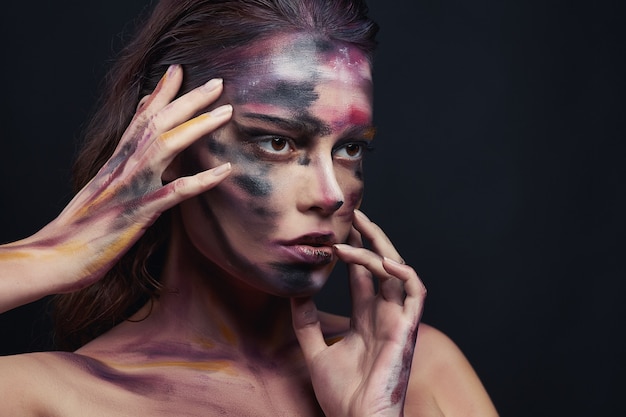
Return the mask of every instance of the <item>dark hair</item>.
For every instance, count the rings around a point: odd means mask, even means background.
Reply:
[[[150,94],[170,64],[181,64],[185,72],[180,95],[215,77],[228,79],[236,75],[241,48],[254,48],[254,43],[280,33],[309,32],[329,40],[346,42],[359,48],[372,62],[376,41],[377,25],[367,17],[367,7],[363,0],[161,0],[140,27],[137,36],[121,52],[117,61],[108,74],[103,95],[92,119],[85,132],[86,140],[74,166],[74,189],[79,190],[90,180],[110,157],[133,116],[139,100],[144,96]],[[144,235],[100,281],[89,287],[71,294],[58,295],[54,300],[55,341],[60,349],[74,350],[128,318],[143,304],[157,296],[162,287],[149,271],[158,269],[158,252],[163,250],[169,234],[169,213],[164,213]],[[157,264],[149,266],[149,260]]]

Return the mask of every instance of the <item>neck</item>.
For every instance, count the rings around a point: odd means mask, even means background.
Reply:
[[[154,306],[150,318],[163,329],[167,328],[176,333],[175,337],[201,341],[211,344],[227,344],[245,354],[262,355],[273,355],[297,344],[291,325],[291,315],[288,299],[274,296],[260,291],[247,285],[237,278],[230,275],[198,253],[181,231],[174,229],[162,277],[164,288],[162,294]]]

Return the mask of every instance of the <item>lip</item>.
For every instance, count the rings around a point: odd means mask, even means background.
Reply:
[[[278,242],[288,262],[308,264],[314,266],[324,266],[334,261],[334,253],[332,247],[337,241],[332,233],[313,233],[304,235],[292,240]]]

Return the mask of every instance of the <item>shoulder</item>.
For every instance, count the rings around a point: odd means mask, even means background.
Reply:
[[[39,416],[51,413],[49,399],[57,397],[56,387],[61,386],[53,380],[61,362],[58,355],[47,353],[32,353],[0,357],[0,390],[3,394],[3,403],[0,407],[1,415]]]
[[[101,369],[107,367],[98,361],[78,354],[63,352],[41,352],[0,357],[0,389],[3,399],[0,409],[0,415],[39,416],[49,416],[64,415],[68,407],[92,388],[102,390],[101,382]]]
[[[476,373],[467,359],[460,349],[447,335],[433,327],[423,323],[419,327],[410,380],[407,396],[407,409],[412,406],[423,405],[426,401],[433,407],[439,408],[444,416],[497,416],[497,412]]]

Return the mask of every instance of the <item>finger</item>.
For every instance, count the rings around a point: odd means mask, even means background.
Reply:
[[[354,224],[370,243],[373,251],[383,257],[391,259],[403,264],[405,263],[390,240],[380,227],[369,219],[364,213],[359,210],[355,210],[355,217]],[[402,282],[395,280],[385,280],[380,282],[380,289],[381,293],[386,299],[401,303],[404,298],[404,290]]]
[[[155,114],[151,122],[157,134],[167,131],[181,124],[203,111],[219,97],[223,90],[223,80],[219,78],[209,80],[209,81],[203,85],[194,89],[166,105]]]
[[[146,142],[157,137],[156,130],[151,124],[155,114],[171,102],[176,96],[182,83],[183,75],[181,65],[171,65],[162,77],[152,93],[148,97],[143,97],[138,105],[138,109],[133,118],[128,128],[124,133],[114,153],[114,155],[120,152],[128,152],[130,144],[132,151],[136,148],[137,144],[141,142]]]
[[[150,112],[155,113],[171,102],[175,97],[179,90],[182,83],[183,75],[182,66],[175,64],[169,66],[167,70],[160,80],[155,88],[149,96],[142,98],[138,106],[137,116],[145,112]]]
[[[374,252],[383,257],[387,257],[401,263],[405,263],[404,261],[390,240],[381,228],[367,217],[364,213],[359,210],[355,210],[354,224],[357,230],[369,241]]]
[[[328,347],[324,339],[321,329],[317,308],[311,297],[303,298],[291,298],[291,302],[292,324],[297,338],[304,355],[306,362],[309,363],[321,352]]]
[[[358,306],[360,301],[366,299],[375,295],[375,290],[371,272],[361,265],[354,263],[347,263],[349,275],[349,286],[351,297],[353,302],[353,306]],[[347,241],[350,246],[358,248],[363,248],[363,245],[360,233],[356,229],[352,228]],[[338,252],[337,256],[341,256]]]
[[[136,109],[136,113],[140,111],[146,104],[150,98],[151,96],[149,95],[147,95],[143,97],[139,102]]]
[[[145,208],[147,212],[161,213],[187,199],[200,194],[214,187],[224,180],[232,171],[232,167],[230,163],[229,162],[209,170],[201,172],[192,176],[179,178],[171,182],[148,196],[142,201],[141,206]]]
[[[229,120],[232,115],[233,109],[231,105],[223,105],[210,112],[202,114],[160,135],[154,143],[149,152],[147,152],[142,156],[146,164],[151,164],[155,161],[160,161],[160,167],[163,171],[172,161],[176,155],[200,138],[214,131]]]
[[[368,249],[360,248],[356,248],[343,244],[336,244],[335,249],[337,254],[340,259],[347,263],[360,265],[364,267],[379,279],[379,290],[381,295],[385,300],[393,302],[399,305],[403,305],[404,293],[403,287],[401,281],[397,279],[394,275],[389,273],[383,266],[383,258]],[[363,294],[364,290],[358,287],[359,294]],[[363,284],[360,280],[358,284]]]
[[[383,266],[386,271],[394,276],[399,280],[403,282],[404,291],[406,292],[406,297],[404,301],[405,310],[414,315],[421,315],[422,310],[427,291],[423,283],[418,276],[414,269],[407,265],[399,263],[389,258],[383,258]]]

